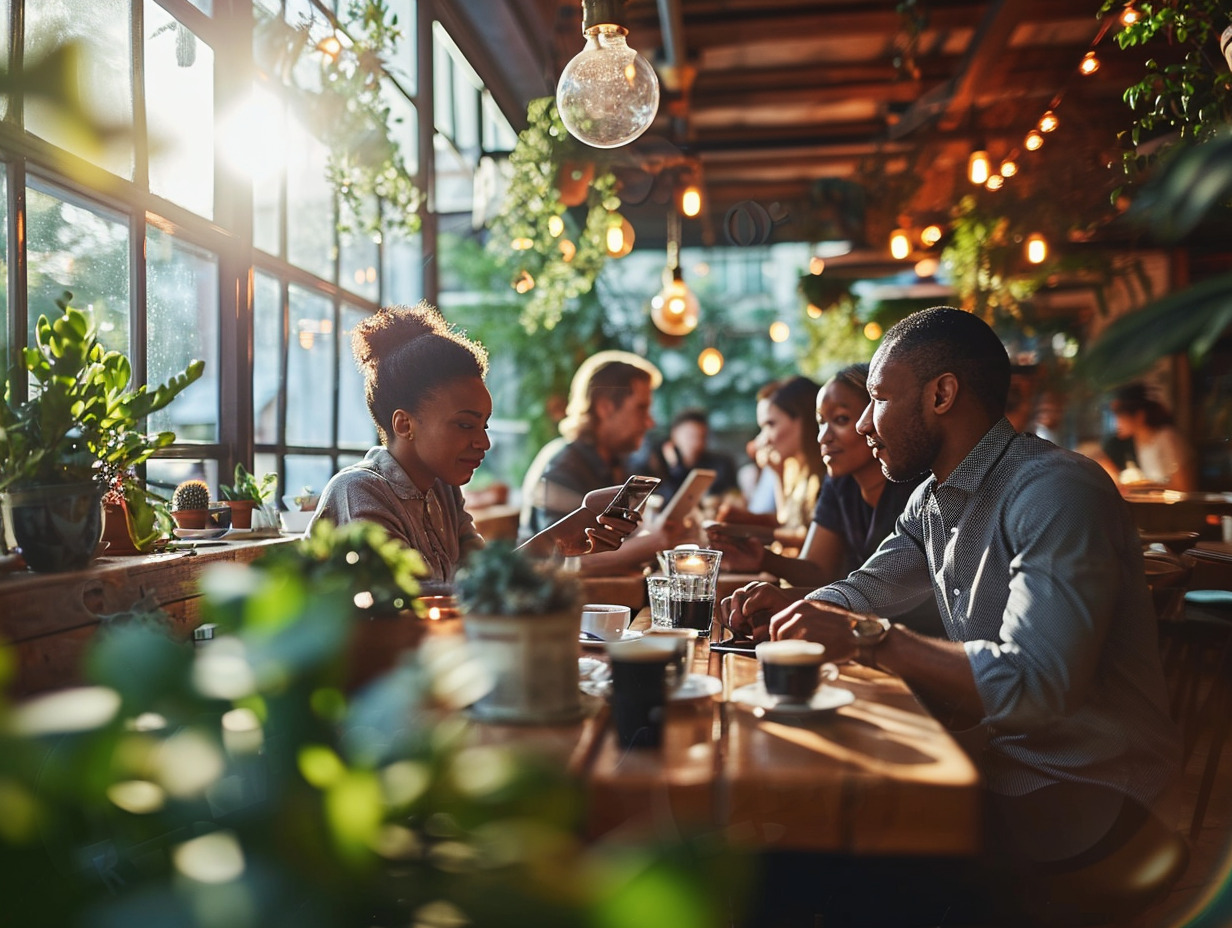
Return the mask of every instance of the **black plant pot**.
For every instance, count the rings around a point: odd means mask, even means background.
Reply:
[[[31,569],[38,572],[58,572],[82,569],[89,565],[99,544],[102,533],[102,492],[92,483],[63,485],[44,485],[11,490],[4,494],[4,515],[23,558]]]

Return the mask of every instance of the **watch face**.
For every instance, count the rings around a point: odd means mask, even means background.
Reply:
[[[862,641],[871,642],[880,641],[888,632],[889,622],[876,618],[861,618],[854,621],[853,634]]]

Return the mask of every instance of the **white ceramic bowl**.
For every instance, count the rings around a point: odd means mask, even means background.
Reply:
[[[310,511],[302,511],[297,510],[279,512],[283,532],[290,534],[302,534],[307,527],[314,513]]]

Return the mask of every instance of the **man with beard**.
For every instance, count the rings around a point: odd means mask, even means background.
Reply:
[[[888,330],[871,364],[868,386],[871,400],[857,424],[890,480],[903,481],[932,472],[913,494],[892,533],[860,569],[794,603],[769,584],[749,584],[723,603],[730,626],[758,637],[805,638],[823,643],[833,660],[851,659],[898,674],[970,750],[986,782],[988,849],[1011,862],[1019,875],[1078,868],[1140,840],[1150,828],[1169,835],[1180,755],[1178,734],[1169,716],[1153,611],[1145,580],[1138,532],[1116,488],[1098,464],[1028,434],[1018,434],[1003,416],[1010,379],[1009,357],[991,328],[971,314],[945,306],[914,314]],[[888,620],[935,596],[948,638],[927,638]]]

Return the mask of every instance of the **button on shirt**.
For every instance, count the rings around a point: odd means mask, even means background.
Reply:
[[[1102,469],[1090,460],[1027,434],[1019,434],[1002,418],[941,484],[931,477],[916,490],[892,533],[863,568],[809,596],[857,611],[892,617],[934,592],[949,639],[963,642],[984,708],[987,746],[979,762],[991,791],[1018,796],[1058,781],[1106,786],[1150,806],[1170,788],[1179,771],[1179,736],[1168,712],[1153,609],[1146,585],[1139,537],[1127,507]]]

